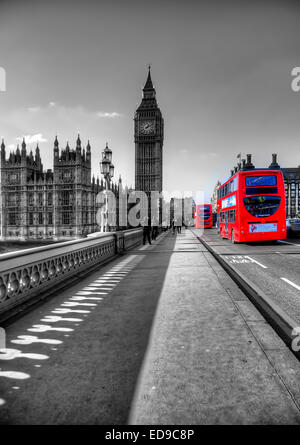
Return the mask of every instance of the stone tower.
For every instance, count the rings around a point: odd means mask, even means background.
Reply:
[[[164,121],[156,99],[156,92],[151,79],[150,67],[149,66],[148,76],[143,91],[143,96],[142,101],[135,113],[134,121],[135,123],[134,133],[135,145],[135,190],[145,191],[149,198],[151,191],[162,192],[163,157]]]
[[[90,188],[91,188],[91,149],[89,141],[85,151],[81,144],[80,136],[78,135],[75,149],[71,149],[67,142],[66,148],[59,153],[59,145],[56,137],[53,150],[54,156],[54,168],[53,172],[54,178],[53,214],[54,222],[54,238],[58,239],[67,234],[71,229],[71,236],[77,238],[83,236],[91,232],[90,228],[92,224],[90,208],[92,207]]]

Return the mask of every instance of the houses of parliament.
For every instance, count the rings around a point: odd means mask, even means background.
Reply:
[[[1,187],[0,200],[0,240],[15,239],[21,240],[34,239],[50,239],[54,240],[83,237],[98,230],[96,219],[97,207],[96,197],[99,192],[105,189],[105,184],[97,178],[91,176],[91,147],[89,141],[84,149],[78,134],[75,148],[71,148],[68,143],[64,149],[60,150],[57,137],[55,138],[53,150],[53,170],[44,171],[39,148],[35,148],[35,155],[32,151],[28,152],[24,138],[20,148],[6,156],[5,143],[2,139],[0,162],[0,183]],[[122,183],[120,178],[118,184],[111,183],[109,187],[117,195]]]
[[[44,171],[39,148],[35,148],[35,154],[28,152],[24,138],[21,147],[7,156],[5,144],[3,140],[1,144],[0,165],[0,240],[51,239],[55,240],[79,238],[100,230],[96,218],[99,207],[96,198],[98,193],[105,189],[104,181],[91,176],[91,147],[89,141],[84,148],[78,134],[75,147],[71,148],[68,143],[64,149],[59,148],[59,140],[55,138],[53,149],[53,170]],[[135,189],[143,191],[149,196],[152,190],[162,192],[162,150],[164,134],[162,115],[157,103],[155,89],[151,80],[150,66],[147,79],[143,89],[143,95],[141,103],[137,109],[134,116],[135,168]],[[128,228],[118,226],[118,198],[120,189],[127,194],[130,190],[122,186],[121,177],[117,183],[109,183],[109,188],[115,195],[117,199],[117,228]]]

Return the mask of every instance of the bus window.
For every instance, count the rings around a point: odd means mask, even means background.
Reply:
[[[233,192],[236,191],[237,191],[238,185],[238,178],[236,177],[234,177],[233,182]]]
[[[276,187],[251,187],[246,188],[246,195],[255,195],[272,194],[278,194],[278,188]]]
[[[246,177],[246,186],[273,186],[277,184],[276,176],[274,175],[266,175],[262,176],[250,176]]]

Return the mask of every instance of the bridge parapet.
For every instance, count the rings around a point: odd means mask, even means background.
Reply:
[[[64,242],[0,255],[0,320],[4,320],[9,317],[11,312],[18,312],[25,305],[30,304],[68,284],[83,274],[112,259],[118,255],[140,244],[142,240],[142,229],[133,229],[120,232],[104,233],[83,239]]]

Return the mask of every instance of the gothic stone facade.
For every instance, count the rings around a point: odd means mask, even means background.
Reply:
[[[83,149],[79,135],[78,136],[75,149],[71,149],[68,143],[65,149],[60,151],[57,138],[55,139],[53,153],[53,170],[44,171],[38,145],[33,156],[32,150],[28,155],[24,139],[20,151],[19,147],[6,158],[6,154],[4,140],[1,145],[0,170],[0,240],[15,239],[19,240],[34,239],[54,239],[52,240],[79,238],[99,230],[96,220],[96,215],[98,208],[96,201],[97,194],[105,188],[102,180],[91,178],[91,148],[89,143]],[[111,188],[116,195],[118,187],[112,183]]]

